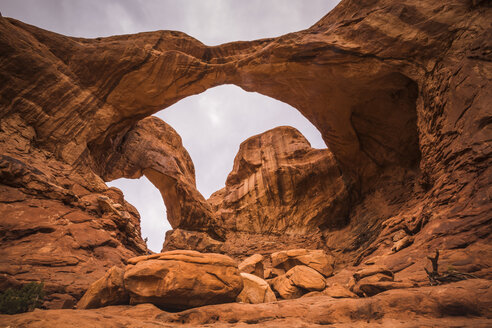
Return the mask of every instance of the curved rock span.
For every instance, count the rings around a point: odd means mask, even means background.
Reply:
[[[0,16],[0,263],[1,283],[6,286],[37,280],[45,281],[49,297],[46,306],[53,307],[57,297],[68,294],[72,303],[110,267],[127,265],[127,259],[148,253],[140,234],[139,215],[116,188],[107,188],[104,182],[120,177],[135,178],[145,175],[161,191],[173,229],[164,248],[189,248],[226,253],[241,260],[255,253],[264,255],[296,248],[321,248],[334,255],[334,282],[358,267],[382,266],[397,274],[397,278],[420,286],[428,284],[425,255],[441,249],[441,266],[490,280],[492,252],[490,231],[492,170],[490,139],[491,134],[492,10],[487,1],[436,1],[344,0],[310,29],[274,38],[209,47],[180,32],[161,31],[93,39],[67,37]],[[293,105],[319,129],[329,149],[313,150],[301,135],[293,128],[281,127],[250,138],[242,144],[224,188],[207,200],[196,190],[193,164],[174,129],[151,115],[185,97],[227,82],[260,93]],[[353,291],[367,295],[398,284],[381,273],[370,281],[354,282]],[[290,273],[288,287],[303,288],[301,268]],[[385,300],[378,298],[367,301],[369,306]],[[443,304],[437,295],[432,304]],[[352,309],[360,309],[355,303],[347,302]],[[444,306],[446,316],[453,306]]]

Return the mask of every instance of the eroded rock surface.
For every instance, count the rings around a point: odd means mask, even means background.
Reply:
[[[19,114],[11,116],[3,116],[0,122],[0,270],[3,274],[16,279],[20,283],[32,281],[44,281],[47,294],[69,294],[79,299],[90,284],[100,277],[110,268],[115,265],[124,266],[127,258],[147,253],[147,249],[140,233],[140,217],[135,208],[124,200],[122,193],[114,188],[107,188],[103,181],[87,167],[76,168],[55,158],[52,152],[40,149],[36,143],[36,132]]]
[[[124,326],[153,327],[208,327],[212,325],[218,327],[313,327],[330,325],[336,327],[442,327],[458,326],[465,327],[489,327],[492,322],[492,288],[489,280],[473,279],[442,286],[404,289],[388,291],[369,298],[359,299],[335,299],[328,296],[319,296],[262,304],[242,304],[238,303],[207,306],[174,313],[165,312],[150,304],[143,304],[135,306],[114,306],[91,310],[54,310],[46,311],[38,310],[29,313],[10,316],[0,314],[0,325],[27,326],[35,328],[54,327],[105,327],[115,328]]]
[[[485,278],[492,278],[492,246],[490,228],[492,169],[490,140],[491,130],[491,7],[487,1],[356,1],[344,0],[310,29],[274,38],[209,47],[180,32],[161,31],[94,39],[72,38],[49,32],[9,18],[0,17],[0,272],[20,282],[45,280],[49,294],[69,294],[78,298],[87,287],[113,265],[124,265],[126,259],[148,252],[140,235],[138,212],[115,189],[106,187],[103,181],[118,177],[148,175],[170,206],[173,227],[207,233],[225,239],[223,250],[241,259],[256,253],[311,247],[332,250],[338,266],[381,265],[396,273],[394,279],[426,285],[425,256],[440,248],[442,264]],[[247,140],[226,188],[214,196],[212,209],[194,187],[191,167],[180,144],[164,145],[164,140],[178,140],[162,122],[147,117],[183,98],[224,83],[233,83],[248,91],[255,91],[293,105],[319,129],[330,150],[313,150],[293,132],[285,131],[287,139],[272,132]],[[409,309],[417,319],[449,316],[458,309],[460,315],[489,315],[490,288],[481,280],[454,284],[460,288],[401,289],[383,292],[366,300],[317,305],[327,315],[320,322],[310,313],[303,320],[312,323],[332,323],[335,309],[342,309],[341,320],[364,320],[378,316],[369,309],[389,307],[384,313],[391,320]],[[346,190],[347,216],[336,216],[329,205],[327,215],[317,215],[319,201],[338,199],[335,190]],[[252,305],[240,320],[263,320],[276,314],[277,309]],[[167,317],[187,322],[217,321],[206,309]],[[293,302],[291,318],[316,299],[310,298]],[[143,151],[141,158],[133,158],[128,145]],[[238,320],[238,313],[220,315],[220,320]],[[247,149],[266,150],[268,157],[256,156]],[[328,185],[313,178],[329,173]],[[319,194],[304,198],[304,194],[319,189]],[[267,209],[253,210],[256,201]],[[297,208],[305,208],[308,215],[305,219]],[[297,189],[299,181],[306,181],[307,187]],[[271,144],[257,144],[263,137]],[[303,179],[290,182],[288,175]],[[256,180],[261,177],[270,179],[273,183]],[[231,209],[244,219],[236,220]],[[37,318],[37,312],[24,316]],[[291,238],[283,232],[298,234]],[[431,300],[421,298],[423,291]],[[481,299],[475,302],[477,289]],[[432,306],[422,308],[422,301]],[[265,193],[257,196],[248,191]]]
[[[226,181],[226,187],[211,196],[209,202],[213,204],[222,226],[231,231],[277,234],[282,233],[303,234],[331,227],[343,226],[346,222],[348,213],[348,193],[339,168],[332,153],[328,150],[313,149],[303,135],[292,127],[279,127],[250,138],[242,143],[234,161],[234,166]]]
[[[243,282],[234,260],[224,255],[207,253],[201,253],[194,251],[171,251],[168,252],[130,259],[124,274],[124,286],[130,296],[130,304],[151,303],[167,309],[183,309],[205,305],[234,302],[243,288]]]

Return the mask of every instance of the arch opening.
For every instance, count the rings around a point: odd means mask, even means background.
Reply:
[[[254,92],[248,92],[235,85],[223,85],[209,89],[200,94],[184,98],[177,103],[155,114],[175,129],[181,137],[185,148],[189,152],[195,166],[197,188],[205,198],[209,198],[212,193],[224,187],[228,175],[232,170],[234,158],[238,151],[240,144],[249,138],[279,126],[292,126],[301,132],[310,143],[312,148],[323,149],[327,147],[318,129],[295,108],[282,101]]]
[[[165,204],[162,200],[160,193],[144,175],[138,179],[119,178],[106,183],[108,186],[120,189],[124,194],[125,200],[137,208],[140,214],[142,239],[146,242],[148,249],[157,253],[161,251],[164,240],[164,232],[172,229],[166,218],[167,214]]]
[[[296,109],[285,103],[257,93],[245,91],[235,85],[225,85],[212,88],[199,95],[188,97],[154,115],[176,128],[179,134],[175,133],[173,128],[165,123],[166,134],[154,129],[156,122],[152,122],[152,128],[147,125],[137,126],[142,122],[151,118],[144,119],[137,124],[136,133],[135,128],[125,135],[123,143],[123,155],[111,155],[107,163],[112,172],[105,176],[105,180],[113,180],[107,184],[121,189],[128,201],[138,209],[141,215],[142,238],[148,238],[147,246],[154,252],[160,252],[166,231],[190,225],[181,223],[182,217],[186,215],[202,221],[199,217],[203,210],[208,213],[206,200],[211,194],[224,187],[228,175],[232,170],[235,157],[242,142],[251,137],[281,125],[293,126],[307,138],[313,148],[324,149],[326,146],[319,131]],[[166,161],[177,161],[176,170],[164,167]],[[167,148],[159,149],[159,143],[168,143],[174,138],[172,149]],[[196,173],[196,186],[202,195],[187,196],[195,186]],[[173,151],[179,153],[173,158],[166,156]],[[176,174],[175,170],[185,172],[186,179],[180,174]],[[143,153],[137,154],[143,149],[137,144],[145,144]],[[141,136],[150,131],[150,137]],[[159,141],[151,138],[161,135]],[[156,155],[160,150],[162,154]],[[183,204],[187,203],[185,210]]]

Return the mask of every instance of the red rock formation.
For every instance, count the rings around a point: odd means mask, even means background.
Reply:
[[[197,231],[204,230],[216,236],[221,234],[221,230],[213,226],[215,217],[209,205],[196,188],[194,167],[191,158],[182,145],[181,139],[175,130],[157,117],[149,117],[140,121],[129,131],[123,137],[114,152],[108,155],[102,176],[107,181],[123,177],[130,178],[139,178],[144,175],[159,189],[166,205],[167,219],[174,229],[184,228]]]
[[[240,275],[235,261],[225,255],[184,250],[177,250],[168,252],[136,257],[128,260],[128,265],[123,269],[115,267],[111,268],[103,277],[92,284],[77,305],[79,309],[99,308],[111,305],[151,303],[169,310],[184,309],[206,305],[233,302],[240,293],[243,287],[243,279]]]
[[[36,131],[18,115],[2,117],[0,124],[0,273],[13,277],[21,282],[32,281],[44,281],[47,294],[61,294],[68,293],[78,298],[84,293],[90,283],[102,276],[107,269],[114,265],[124,265],[126,258],[147,252],[146,247],[141,237],[138,212],[131,205],[124,201],[122,193],[114,188],[108,189],[100,178],[87,168],[80,167],[76,170],[71,166],[54,158],[53,154],[39,148],[36,142]],[[5,288],[15,285],[15,280],[9,282]]]
[[[348,215],[348,193],[340,171],[331,152],[327,149],[321,150],[311,148],[309,143],[296,129],[289,127],[279,127],[250,138],[242,143],[234,161],[233,169],[227,178],[225,188],[213,194],[209,200],[215,209],[221,226],[227,230],[263,234],[277,234],[286,233],[302,235],[334,227],[345,226]]]
[[[166,126],[152,119],[141,120],[187,96],[227,82],[292,104],[320,130],[341,171],[350,206],[346,226],[325,227],[314,215],[314,225],[302,231],[298,223],[304,219],[292,214],[289,224],[268,221],[269,226],[280,231],[311,232],[314,226],[323,231],[290,239],[284,236],[258,235],[252,238],[267,211],[251,217],[257,222],[250,226],[239,221],[240,233],[225,242],[223,250],[239,257],[259,252],[258,246],[269,252],[283,248],[298,248],[312,243],[333,250],[339,266],[375,263],[419,284],[426,283],[424,255],[441,248],[442,263],[490,279],[492,252],[490,232],[492,159],[490,155],[491,41],[492,10],[486,1],[436,1],[345,0],[310,29],[276,38],[208,47],[183,33],[163,31],[88,40],[63,36],[0,16],[0,189],[1,230],[0,271],[21,281],[48,280],[51,291],[68,292],[76,296],[110,266],[123,264],[125,258],[147,252],[139,233],[138,213],[113,189],[106,188],[103,179],[146,174],[161,191],[172,212],[172,224],[184,230],[198,230],[224,236],[208,205],[194,188],[191,166],[180,144],[162,145],[163,138],[174,140]],[[238,164],[239,179],[230,180],[226,190],[232,191],[248,173]],[[141,159],[132,157],[128,147],[145,150]],[[248,202],[238,213],[253,213]],[[393,245],[408,236],[414,243]],[[229,229],[234,220],[226,216],[224,227]],[[292,183],[284,195],[292,194],[296,186]],[[413,290],[406,300],[417,303]],[[268,175],[285,182],[285,175]],[[218,212],[232,208],[237,199]],[[224,192],[223,199],[236,199]],[[320,199],[311,197],[313,207]],[[454,299],[463,294],[445,296]],[[276,213],[286,213],[282,207]]]
[[[236,303],[206,306],[177,313],[165,312],[150,304],[143,304],[135,306],[114,306],[91,310],[62,310],[38,311],[17,315],[0,315],[0,324],[7,326],[28,326],[33,328],[73,326],[109,327],[114,328],[123,326],[160,327],[164,325],[190,327],[208,327],[212,326],[225,327],[300,327],[326,325],[345,327],[447,327],[451,326],[472,327],[489,327],[491,324],[492,292],[489,280],[473,279],[444,286],[393,290],[365,299],[337,299],[326,296],[311,297],[265,304],[242,304]]]
[[[243,288],[243,282],[234,260],[225,255],[209,253],[202,253],[187,250],[183,251],[179,250],[139,257],[128,260],[129,264],[125,269],[124,278],[124,287],[130,295],[130,304],[152,303],[167,309],[180,310],[206,305],[234,302]]]

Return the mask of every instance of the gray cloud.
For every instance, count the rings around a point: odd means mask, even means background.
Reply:
[[[12,17],[37,26],[66,35],[81,37],[96,37],[156,30],[178,30],[186,33],[209,45],[214,45],[226,42],[272,37],[308,28],[334,7],[340,1],[336,0],[253,0],[243,1],[221,0],[98,0],[2,0],[0,6],[3,16]]]
[[[310,27],[337,4],[339,0],[253,0],[243,1],[221,0],[107,0],[103,1],[97,0],[1,0],[0,9],[3,16],[12,17],[33,25],[66,35],[81,37],[96,37],[156,30],[178,30],[186,33],[209,45],[215,45],[227,42],[278,36]],[[297,110],[286,104],[256,93],[248,93],[235,86],[220,86],[196,96],[189,97],[156,114],[175,128],[180,135],[194,162],[197,176],[197,187],[205,197],[224,186],[225,180],[232,167],[234,157],[238,150],[240,143],[249,137],[280,125],[294,126],[304,134],[315,148],[326,148],[318,131]],[[148,247],[155,251],[160,251],[165,231],[171,228],[165,217],[165,209],[159,192],[143,177],[138,180],[121,179],[107,184],[120,188],[128,201],[137,207],[142,217],[142,235],[149,238]]]
[[[189,97],[160,112],[156,115],[174,127],[183,139],[183,143],[193,159],[197,175],[197,186],[201,193],[207,198],[214,192],[223,187],[228,173],[231,171],[234,157],[238,151],[240,143],[250,137],[280,125],[291,125],[301,131],[315,148],[326,148],[319,132],[313,125],[294,108],[277,100],[255,93],[249,93],[231,84],[210,89],[199,95]]]

